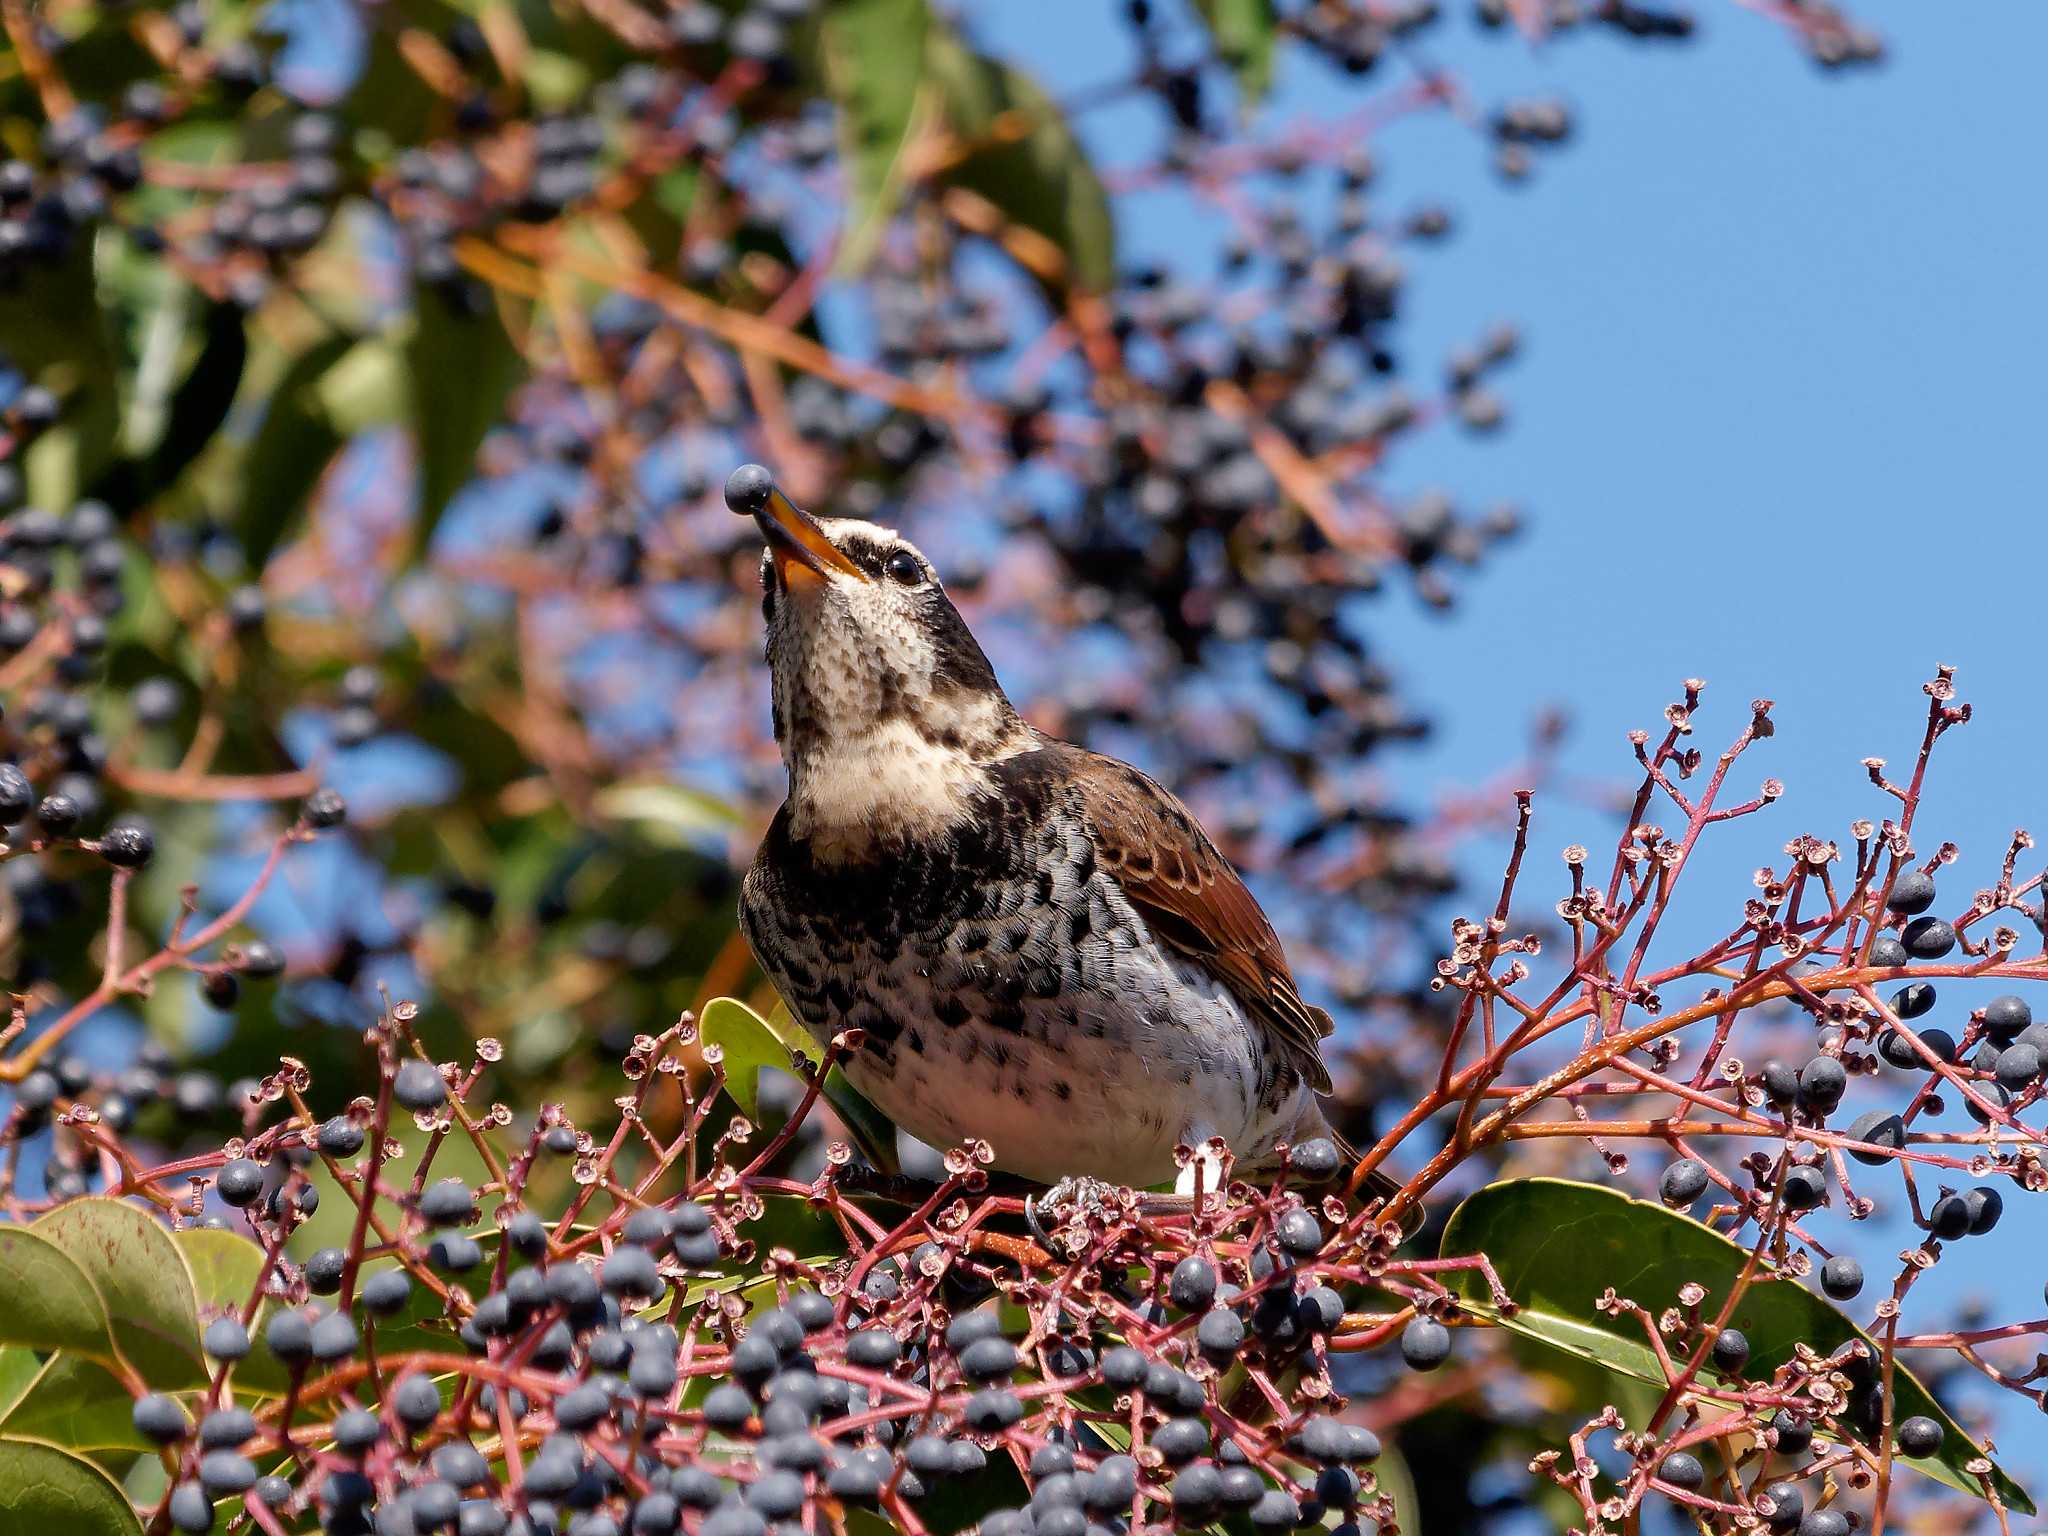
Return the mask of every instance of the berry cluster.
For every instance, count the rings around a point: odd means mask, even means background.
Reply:
[[[1839,1536],[1892,1509],[1930,1504],[1931,1475],[2011,1509],[2026,1497],[1966,1429],[1969,1376],[2039,1399],[2038,1374],[2002,1357],[2041,1324],[1925,1327],[1905,1310],[1954,1244],[2000,1243],[2004,1202],[2048,1186],[2033,1109],[2041,1084],[2000,1063],[2037,1047],[2025,987],[2044,978],[1996,913],[2041,917],[2016,839],[1994,885],[1955,912],[1934,880],[1958,855],[1916,859],[1909,839],[1934,742],[1968,717],[1942,673],[1909,785],[1868,770],[1899,818],[1855,829],[1857,853],[1837,882],[1831,845],[1797,837],[1787,872],[1764,871],[1739,929],[1675,966],[1610,971],[1605,959],[1654,928],[1671,901],[1671,839],[1644,816],[1662,794],[1695,829],[1762,812],[1781,791],[1719,807],[1728,767],[1769,731],[1762,702],[1704,790],[1688,793],[1697,684],[1641,754],[1645,793],[1618,842],[1611,891],[1588,882],[1586,850],[1567,849],[1569,968],[1547,999],[1527,987],[1539,939],[1462,921],[1439,978],[1459,1001],[1434,1090],[1354,1164],[1328,1140],[1290,1148],[1280,1177],[1179,1202],[1111,1188],[1029,1197],[991,1177],[980,1143],[935,1155],[928,1182],[876,1173],[839,1138],[858,1119],[831,1067],[858,1039],[799,1054],[732,1002],[627,1045],[607,1112],[495,1102],[508,1052],[489,1038],[455,1061],[427,1053],[420,1008],[401,1003],[367,1031],[376,1070],[323,1091],[300,1059],[228,1088],[157,1051],[111,1075],[62,1048],[84,1009],[8,1039],[5,1200],[32,1236],[113,1195],[179,1238],[223,1237],[242,1259],[209,1258],[193,1310],[195,1372],[129,1368],[130,1428],[164,1474],[142,1503],[170,1528],[200,1531],[240,1514],[265,1533],[402,1529],[761,1536],[870,1509],[899,1529],[1114,1532],[1214,1526],[1428,1528],[1463,1481],[1408,1485],[1434,1415],[1518,1364],[1507,1339],[1582,1348],[1652,1382],[1662,1401],[1532,1425],[1550,1446],[1532,1461],[1603,1532],[1648,1500],[1669,1500],[1709,1526]],[[234,911],[112,975],[117,996],[182,967],[214,990],[276,964]],[[1670,1215],[1592,1184],[1516,1179],[1574,1143],[1623,1179],[1629,1139],[1666,1153],[1654,1182]],[[1900,995],[1963,975],[1992,993],[1945,1041]],[[1421,1164],[1389,1206],[1356,1206],[1346,1192],[1392,1153]],[[1404,1212],[1428,1197],[1437,1258],[1403,1245]],[[313,795],[279,850],[339,815],[330,795]],[[15,1186],[22,1150],[50,1146],[40,1195]],[[1547,1271],[1554,1222],[1569,1222],[1582,1253]],[[1492,1180],[1454,1210],[1453,1185]],[[1701,997],[1666,1006],[1695,977]]]
[[[1207,1524],[1240,1515],[1261,1532],[1396,1515],[1373,1470],[1382,1441],[1348,1417],[1330,1377],[1332,1355],[1397,1338],[1408,1367],[1430,1372],[1450,1355],[1441,1266],[1394,1259],[1391,1233],[1311,1195],[1346,1166],[1327,1140],[1293,1148],[1287,1175],[1266,1189],[1234,1184],[1189,1216],[1150,1217],[1129,1190],[1075,1209],[1048,1235],[1018,1198],[991,1193],[978,1145],[949,1154],[943,1177],[908,1209],[856,1192],[843,1146],[809,1185],[770,1171],[793,1126],[753,1153],[751,1128],[710,1115],[724,1078],[714,1049],[697,1071],[693,1021],[634,1045],[617,1125],[585,1131],[548,1110],[522,1135],[476,1104],[496,1048],[464,1068],[419,1056],[404,1004],[369,1035],[380,1065],[377,1092],[324,1121],[308,1111],[309,1075],[289,1062],[253,1089],[254,1132],[214,1153],[151,1169],[128,1164],[123,1192],[163,1202],[174,1222],[244,1233],[262,1250],[258,1291],[201,1310],[206,1385],[170,1392],[139,1381],[131,1422],[170,1473],[160,1509],[174,1530],[203,1533],[240,1507],[264,1530],[638,1533],[755,1536],[876,1508],[907,1528],[1068,1533]],[[115,1128],[73,1109],[79,1133],[108,1148]],[[1346,1311],[1368,1280],[1393,1313]],[[480,1184],[441,1170],[458,1156],[487,1170]]]

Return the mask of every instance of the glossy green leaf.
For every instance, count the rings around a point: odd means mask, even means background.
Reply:
[[[103,1364],[83,1356],[60,1352],[50,1357],[0,1418],[0,1436],[24,1436],[44,1440],[82,1453],[115,1450],[149,1451],[155,1447],[133,1427],[131,1395],[118,1379]]]
[[[1744,1248],[1688,1217],[1602,1186],[1550,1178],[1531,1178],[1494,1184],[1467,1199],[1449,1218],[1441,1249],[1445,1257],[1485,1254],[1519,1309],[1509,1317],[1492,1307],[1484,1279],[1472,1270],[1446,1277],[1468,1309],[1522,1335],[1628,1376],[1660,1384],[1666,1379],[1636,1317],[1603,1314],[1596,1305],[1606,1288],[1654,1313],[1677,1305],[1680,1286],[1693,1281],[1707,1288],[1706,1309],[1716,1311],[1733,1289],[1749,1256]],[[1875,1343],[1833,1306],[1789,1278],[1762,1276],[1745,1288],[1731,1321],[1752,1344],[1747,1377],[1764,1380],[1802,1344],[1829,1355],[1854,1339]],[[1982,1496],[1981,1486],[1964,1465],[1983,1454],[1910,1372],[1901,1365],[1895,1375],[1895,1420],[1925,1414],[1947,1431],[1938,1457],[1898,1459],[1957,1490]],[[1997,1490],[2008,1506],[2032,1514],[2027,1494],[2001,1470],[1993,1472]]]
[[[727,1089],[749,1119],[758,1122],[758,1072],[763,1065],[788,1070],[795,1056],[817,1065],[825,1058],[816,1041],[779,1008],[774,1018],[764,1018],[738,999],[720,997],[707,1004],[700,1022],[701,1039],[719,1044],[724,1052]],[[861,1151],[883,1172],[898,1172],[894,1125],[859,1092],[836,1064],[828,1071],[820,1095],[848,1129]]]
[[[30,1230],[56,1245],[84,1271],[104,1301],[115,1344],[122,1358],[154,1388],[170,1390],[204,1381],[193,1279],[169,1231],[141,1207],[108,1197],[87,1197],[60,1205],[37,1220]]]
[[[699,1021],[700,1041],[721,1047],[726,1089],[748,1119],[759,1125],[758,1073],[765,1066],[787,1071],[792,1067],[792,1051],[762,1017],[744,1003],[729,997],[720,997],[706,1004]]]
[[[410,416],[419,462],[419,495],[416,548],[425,550],[450,500],[473,476],[476,452],[486,432],[501,420],[508,400],[526,368],[487,289],[470,290],[474,303],[452,299],[439,289],[423,286],[416,289],[414,324],[404,359],[411,384]]]
[[[1047,238],[1064,253],[1068,266],[1066,284],[1046,284],[1057,304],[1064,286],[1100,293],[1110,285],[1115,266],[1115,230],[1107,191],[1055,102],[1027,74],[972,52],[951,30],[934,25],[928,36],[926,63],[949,127],[969,147],[965,156],[941,173],[940,180],[974,191],[999,208],[1010,220]],[[1022,120],[1025,130],[1020,138],[997,132],[1011,121],[1010,113]]]
[[[37,13],[66,37],[62,52],[63,77],[72,91],[89,102],[118,100],[123,89],[136,80],[160,78],[162,65],[142,43],[125,16],[96,8],[44,7]]]
[[[141,1522],[118,1484],[94,1463],[54,1445],[32,1439],[0,1436],[0,1532],[61,1531],[68,1536],[140,1536]]]
[[[1278,18],[1272,0],[1195,0],[1196,7],[1209,30],[1218,55],[1232,71],[1245,106],[1254,105],[1264,96],[1271,83],[1274,51],[1278,32]]]
[[[105,1303],[86,1270],[49,1237],[28,1227],[0,1224],[0,1341],[44,1350],[65,1349],[100,1356],[111,1356],[113,1346]]]
[[[838,110],[842,157],[848,180],[846,225],[839,256],[843,268],[856,271],[868,264],[903,190],[903,160],[925,103],[923,57],[930,16],[927,0],[837,0],[822,15],[818,32],[823,74]]]
[[[418,143],[448,119],[448,105],[404,58],[397,41],[406,25],[422,27],[441,37],[465,12],[436,0],[408,0],[402,11],[394,5],[368,14],[362,67],[349,94],[338,104],[352,126],[389,143],[404,144]]]

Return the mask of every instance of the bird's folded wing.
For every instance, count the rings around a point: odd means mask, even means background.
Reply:
[[[1158,936],[1210,971],[1243,1003],[1282,1053],[1319,1092],[1328,1093],[1332,1085],[1319,1056],[1319,1041],[1332,1031],[1328,1014],[1302,1001],[1275,930],[1244,883],[1178,798],[1129,765],[1072,747],[1074,775],[1100,866],[1113,875]]]

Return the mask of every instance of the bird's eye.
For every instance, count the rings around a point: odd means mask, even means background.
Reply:
[[[890,579],[907,586],[918,585],[924,578],[923,568],[917,558],[907,550],[898,549],[889,554],[884,561],[883,570]]]

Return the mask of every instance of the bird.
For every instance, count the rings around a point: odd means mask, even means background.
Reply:
[[[857,1028],[862,1041],[841,1067],[851,1084],[902,1130],[939,1149],[983,1140],[997,1169],[1043,1185],[1215,1188],[1220,1159],[1187,1154],[1222,1143],[1240,1173],[1278,1167],[1278,1149],[1326,1137],[1348,1154],[1320,1104],[1333,1085],[1320,1053],[1332,1019],[1302,998],[1275,930],[1244,882],[1181,800],[1132,765],[1047,735],[1020,715],[925,554],[895,531],[858,518],[819,518],[797,508],[761,465],[742,465],[724,488],[729,509],[754,520],[765,540],[761,571],[773,724],[788,788],[741,886],[740,924],[755,959],[798,1023],[822,1044]],[[1392,1182],[1376,1172],[1369,1192],[1385,1196]]]

